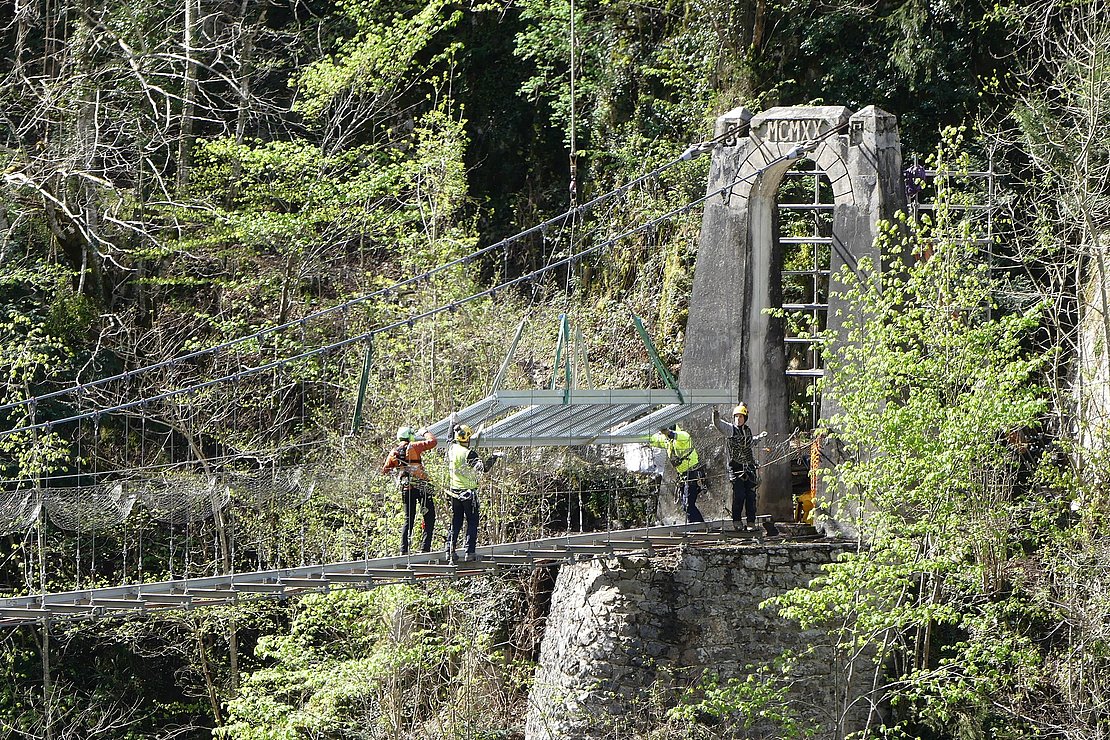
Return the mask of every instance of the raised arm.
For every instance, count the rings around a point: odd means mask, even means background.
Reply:
[[[727,437],[731,436],[734,431],[734,427],[732,424],[721,419],[718,409],[714,407],[712,412],[712,416],[714,425],[721,434]]]
[[[421,454],[436,447],[438,443],[437,438],[430,431],[422,430],[417,434],[423,436],[423,440],[410,443],[410,449],[416,453]]]
[[[381,474],[386,475],[399,466],[400,462],[397,458],[395,449],[391,449],[387,455],[380,470]]]

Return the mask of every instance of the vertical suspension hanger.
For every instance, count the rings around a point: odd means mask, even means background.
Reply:
[[[576,52],[576,8],[574,0],[569,0],[569,204],[571,212],[570,232],[568,238],[568,252],[573,255],[577,247],[578,218],[577,207],[577,169],[576,94],[577,57]],[[566,353],[564,370],[565,380],[563,403],[568,403],[572,387],[577,387],[578,353],[580,349],[581,332],[576,324],[573,347],[565,312],[563,318],[563,329],[566,345]],[[565,311],[571,310],[571,291],[576,263],[572,260],[567,266],[565,298],[566,302]],[[578,489],[579,532],[584,528],[581,486],[574,486]],[[571,529],[571,491],[567,493],[567,535]]]
[[[191,577],[193,573],[193,563],[192,554],[196,525],[195,518],[196,506],[194,501],[188,501],[186,509],[186,516],[184,542],[184,571],[185,577]],[[183,433],[187,447],[184,457],[186,461],[185,470],[190,471],[192,477],[203,478],[195,473],[193,465],[189,464],[193,456],[189,437],[192,433],[191,418],[189,412],[194,405],[191,396],[187,394],[186,401],[190,407],[186,409],[186,413],[181,418],[181,423],[184,428]],[[205,489],[204,497],[208,495],[207,490]]]
[[[69,489],[69,494],[72,498],[71,504],[73,505],[74,520],[71,526],[75,526],[75,579],[77,588],[81,587],[83,509],[81,503],[81,486],[83,470],[82,459],[83,451],[82,437],[83,419],[78,419],[76,426],[75,442],[76,448],[72,477],[70,479],[74,486]],[[79,416],[83,414],[84,410],[80,401],[80,397],[78,393],[77,402],[77,411]],[[60,505],[59,499],[55,498],[56,505]]]
[[[137,579],[138,583],[144,583],[143,540],[143,536],[147,521],[145,515],[138,523],[138,538],[136,559]],[[140,470],[146,470],[146,464],[145,450],[146,444],[146,421],[145,404],[138,405],[140,416],[139,460]],[[149,514],[149,510],[144,506],[144,514]]]
[[[123,486],[121,472],[128,455],[128,447],[130,439],[130,414],[125,412],[123,416],[123,422],[124,430],[120,450],[117,454],[119,460],[113,473],[119,482],[122,500],[126,499],[127,489]],[[126,535],[126,531],[121,525],[121,532],[124,538],[123,543],[123,556],[122,579],[123,583],[128,583],[128,544],[130,540]],[[135,526],[135,520],[129,515],[128,519],[131,526]]]
[[[39,466],[35,466],[33,473],[35,480],[35,488],[38,494],[39,508],[37,519],[37,532],[36,543],[38,551],[38,572],[40,593],[47,593],[45,546],[46,508],[45,498],[42,488],[42,474]],[[37,446],[39,438],[37,429],[33,434],[33,439]],[[27,578],[29,586],[31,578]]]
[[[177,553],[177,534],[176,530],[178,514],[176,498],[170,495],[174,484],[173,477],[178,477],[177,485],[181,486],[185,478],[175,475],[177,471],[174,450],[174,430],[172,424],[168,424],[166,440],[159,446],[163,452],[168,446],[168,455],[159,455],[159,458],[168,460],[168,465],[163,464],[158,487],[160,494],[165,501],[168,513],[169,537],[169,578],[174,579],[175,557]],[[187,492],[182,492],[182,498],[188,507]]]
[[[569,199],[571,211],[577,207],[577,159],[576,136],[576,103],[575,99],[576,67],[576,24],[575,14],[576,10],[574,0],[569,0],[569,96],[570,100],[569,113]]]
[[[95,519],[90,522],[90,578],[96,578],[96,523]],[[90,460],[95,461],[97,449],[97,440],[99,435],[100,413],[95,413],[92,418],[92,450],[90,454]],[[93,471],[89,478],[94,484],[88,488],[89,492],[87,496],[92,502],[96,502],[96,487],[95,462],[93,462]],[[79,500],[78,515],[83,516],[83,508]],[[86,486],[79,486],[78,491],[84,491]]]

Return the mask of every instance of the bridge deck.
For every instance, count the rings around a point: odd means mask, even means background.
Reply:
[[[480,447],[571,446],[593,444],[620,444],[640,442],[660,428],[683,420],[716,404],[734,404],[737,400],[735,391],[695,389],[557,389],[516,391],[499,389],[480,401],[457,412],[455,420],[476,428],[488,424],[477,440]],[[450,434],[450,418],[444,418],[427,427],[436,437],[445,438]]]
[[[31,623],[46,619],[84,619],[180,608],[219,605],[255,598],[283,597],[342,588],[365,588],[390,583],[410,583],[429,578],[453,578],[477,575],[508,568],[640,552],[652,555],[656,549],[687,544],[708,544],[728,541],[761,539],[763,530],[736,529],[729,519],[701,523],[657,526],[567,535],[477,548],[475,561],[448,563],[443,552],[437,552],[188,579],[183,579],[0,599],[0,627]]]

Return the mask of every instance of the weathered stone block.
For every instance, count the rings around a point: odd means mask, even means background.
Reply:
[[[770,611],[759,609],[759,602],[791,588],[805,585],[810,575],[790,568],[770,568],[770,549],[749,546],[706,549],[697,557],[684,556],[677,566],[665,559],[645,561],[629,574],[614,568],[603,575],[575,573],[589,564],[567,565],[560,571],[530,702],[527,732],[529,740],[611,737],[613,728],[626,729],[643,716],[644,704],[675,692],[708,671],[725,679],[744,676],[760,662],[771,662],[785,650],[800,651],[809,646],[819,647],[815,655],[803,658],[802,673],[818,687],[835,684],[842,679],[832,651],[821,647],[829,642],[829,636],[814,630],[802,632]],[[828,547],[774,548],[816,564],[830,562],[851,544]],[[817,716],[837,716],[837,697],[808,687],[799,689]],[[592,600],[597,594],[611,592],[621,604],[621,612],[608,615],[609,623],[595,614]],[[700,564],[702,573],[746,573],[745,588],[738,588],[735,577],[706,582],[683,568],[684,563]],[[596,639],[583,640],[586,630],[597,630]],[[767,565],[761,570],[749,566],[758,561]],[[564,700],[569,694],[577,699],[571,706]],[[861,678],[860,692],[871,689]],[[640,590],[630,586],[629,581],[639,582]]]

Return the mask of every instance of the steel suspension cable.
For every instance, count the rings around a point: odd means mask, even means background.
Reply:
[[[393,283],[387,286],[286,323],[264,328],[252,333],[213,346],[137,368],[26,399],[0,404],[0,411],[31,405],[121,380],[127,381],[135,376],[226,350],[237,345],[254,340],[339,312],[344,311],[377,297],[387,296],[409,285],[415,284],[457,266],[468,264],[492,251],[505,248],[538,232],[543,232],[553,226],[562,226],[568,220],[659,176],[672,167],[689,160],[710,149],[719,140],[736,133],[748,124],[744,123],[719,136],[690,146],[680,155],[636,178],[581,205],[577,205],[552,218],[458,258],[446,262],[421,273]]]
[[[0,439],[13,435],[39,429],[50,430],[56,425],[77,421],[97,414],[112,413],[175,397],[179,395],[201,391],[229,381],[236,381],[248,376],[269,370],[365,341],[378,334],[404,327],[412,327],[416,322],[448,311],[453,312],[461,306],[483,298],[493,298],[499,291],[532,281],[550,271],[573,264],[619,242],[687,212],[715,196],[724,194],[742,182],[757,177],[775,165],[801,158],[821,140],[837,132],[841,126],[804,145],[798,145],[749,174],[740,177],[656,218],[629,229],[609,239],[548,264],[541,268],[451,302],[339,341],[231,374],[152,396],[86,413],[0,431]],[[34,405],[41,397],[36,397],[22,402]],[[417,277],[405,282],[416,281]]]

